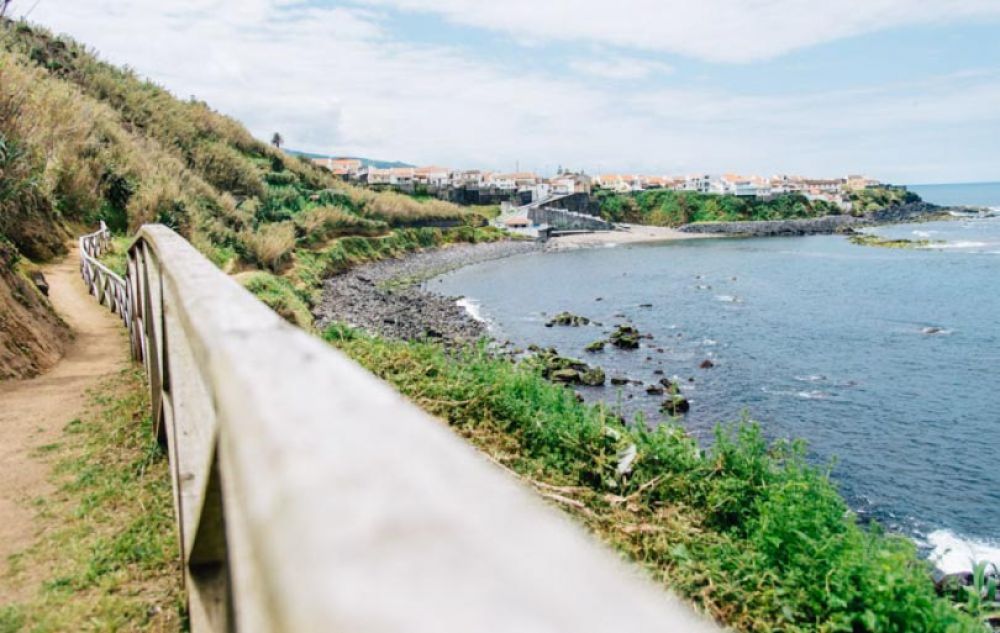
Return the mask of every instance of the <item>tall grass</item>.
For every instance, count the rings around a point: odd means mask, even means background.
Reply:
[[[262,225],[256,230],[245,230],[240,236],[240,243],[247,249],[243,256],[261,267],[276,272],[288,261],[296,244],[295,229],[294,224],[284,223]]]

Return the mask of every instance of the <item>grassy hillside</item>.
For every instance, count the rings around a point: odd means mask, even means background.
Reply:
[[[822,201],[811,201],[803,196],[795,194],[782,195],[770,200],[732,196],[726,196],[667,190],[649,190],[632,194],[622,194],[606,191],[597,192],[597,198],[601,206],[601,216],[611,221],[673,227],[695,222],[772,220],[816,217],[842,214],[838,206]]]
[[[286,278],[282,286],[308,305],[316,299],[319,280],[360,259],[381,257],[452,240],[491,239],[498,237],[475,212],[436,200],[420,201],[393,193],[378,194],[348,186],[304,159],[291,156],[255,139],[242,125],[195,100],[181,100],[129,70],[106,64],[82,45],[28,24],[5,21],[0,27],[0,233],[22,256],[41,262],[65,253],[65,239],[102,219],[116,232],[126,233],[147,222],[160,222],[175,228],[217,264],[229,270],[251,269]],[[420,227],[443,223],[458,224],[452,231]]]

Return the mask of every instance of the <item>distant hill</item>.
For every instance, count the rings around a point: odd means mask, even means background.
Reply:
[[[353,159],[360,160],[363,165],[381,169],[392,168],[402,168],[415,167],[416,165],[411,164],[400,161],[389,161],[350,156],[336,156],[295,150],[291,149],[284,150],[289,154],[311,159],[325,159],[329,158],[340,159]]]

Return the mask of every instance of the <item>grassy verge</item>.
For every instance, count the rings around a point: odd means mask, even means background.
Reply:
[[[33,596],[24,602],[0,607],[0,633],[74,631],[180,631],[184,622],[182,589],[167,460],[152,434],[145,388],[139,370],[127,369],[92,396],[89,413],[69,423],[60,442],[39,449],[55,462],[56,493],[36,502],[42,535],[37,543],[12,559],[11,581],[37,586]]]
[[[824,470],[808,465],[800,443],[767,444],[758,428],[747,421],[719,431],[712,449],[703,449],[678,426],[669,423],[650,429],[640,420],[629,427],[608,409],[578,403],[572,391],[546,382],[536,370],[493,357],[482,348],[449,353],[434,345],[386,341],[335,325],[325,333],[326,339],[393,385],[427,411],[441,418],[498,462],[535,486],[541,494],[581,519],[594,533],[720,620],[741,631],[983,631],[982,626],[936,595],[927,564],[919,559],[910,541],[860,527]]]

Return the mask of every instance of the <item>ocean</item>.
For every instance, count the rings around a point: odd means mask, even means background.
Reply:
[[[908,185],[907,188],[921,196],[925,201],[944,206],[979,206],[992,207],[1000,209],[1000,182],[982,182],[980,183],[943,184]]]
[[[524,347],[533,342],[602,366],[609,375],[654,383],[660,370],[680,383],[692,409],[680,422],[693,434],[710,443],[714,426],[747,417],[759,422],[770,438],[805,438],[814,462],[829,465],[842,492],[859,515],[911,536],[944,572],[971,568],[971,559],[1000,559],[1000,318],[1000,218],[891,226],[876,231],[887,236],[931,240],[927,249],[899,250],[853,245],[841,236],[753,239],[715,239],[530,254],[466,267],[426,283],[432,291],[463,297],[463,306],[489,323],[494,337]],[[641,413],[649,424],[659,423],[658,400],[638,385],[612,386],[582,389],[586,399],[616,405],[630,420]],[[653,336],[640,350],[586,354],[584,347],[624,321]],[[1000,198],[940,189],[938,201],[1000,207]],[[545,328],[548,317],[565,310],[594,319],[602,326]],[[716,365],[708,370],[698,367],[707,358]]]

